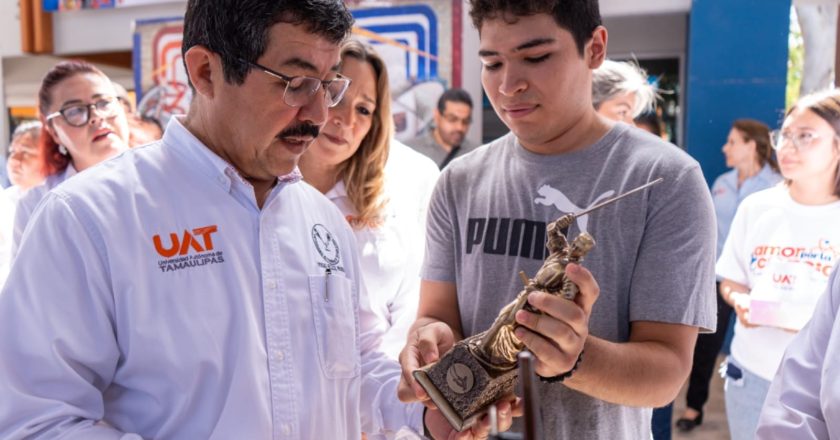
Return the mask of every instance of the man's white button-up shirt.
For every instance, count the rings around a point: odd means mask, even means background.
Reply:
[[[251,186],[174,119],[161,141],[125,153],[90,170],[50,192],[32,216],[0,300],[0,438],[42,437],[193,439],[358,439],[362,432],[394,432],[406,425],[420,432],[422,405],[402,405],[395,399],[400,367],[373,349],[379,341],[374,317],[361,290],[353,235],[340,212],[328,200],[293,174],[282,178],[259,210]]]

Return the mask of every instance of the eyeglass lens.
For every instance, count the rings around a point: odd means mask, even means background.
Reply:
[[[775,150],[779,151],[789,143],[793,146],[794,149],[798,151],[802,149],[810,147],[819,136],[809,132],[787,133],[789,132],[775,131],[772,136],[772,144]]]
[[[309,77],[294,77],[288,84],[286,91],[285,98],[287,104],[295,107],[305,105],[318,90],[322,84],[321,80]],[[337,78],[328,83],[325,89],[327,106],[332,107],[339,103],[349,83],[347,79],[341,78]]]
[[[118,101],[113,98],[109,99],[102,99],[92,104],[84,105],[76,105],[62,109],[61,113],[67,123],[73,126],[81,126],[87,123],[90,119],[90,110],[93,106],[99,116],[107,118],[115,115],[118,109]]]

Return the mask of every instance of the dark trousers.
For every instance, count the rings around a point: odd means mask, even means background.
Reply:
[[[671,424],[673,409],[673,402],[664,407],[656,408],[653,410],[651,427],[653,440],[671,440],[672,437]]]
[[[693,357],[693,364],[689,379],[689,383],[686,396],[687,406],[702,413],[702,409],[708,398],[710,381],[715,369],[717,357],[724,342],[733,309],[718,295],[719,287],[719,282],[716,289],[717,307],[717,327],[715,333],[698,335]]]

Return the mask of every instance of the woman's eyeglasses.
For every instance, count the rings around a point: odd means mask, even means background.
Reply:
[[[778,152],[782,150],[788,143],[793,146],[795,151],[809,150],[822,136],[820,134],[810,131],[798,131],[794,132],[790,131],[774,130],[771,134],[771,142],[772,148]]]
[[[95,111],[101,118],[107,118],[115,116],[122,107],[117,98],[113,97],[102,98],[91,104],[76,104],[65,107],[51,114],[46,116],[46,120],[50,121],[55,118],[61,116],[69,126],[78,127],[83,126],[89,122],[91,115],[91,111]]]

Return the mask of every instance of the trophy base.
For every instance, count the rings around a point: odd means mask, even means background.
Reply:
[[[486,366],[472,354],[466,344],[458,343],[437,362],[413,372],[413,376],[424,389],[441,412],[454,429],[460,432],[469,427],[494,403],[504,396],[513,394],[515,383],[519,372],[516,368],[503,371],[498,371]]]

